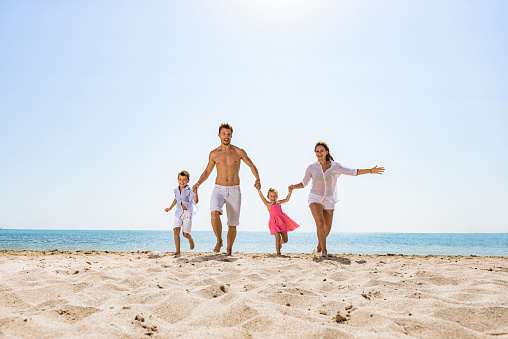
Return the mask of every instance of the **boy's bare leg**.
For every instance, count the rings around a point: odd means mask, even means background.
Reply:
[[[190,233],[187,233],[183,232],[183,236],[188,239],[191,251],[192,250],[193,250],[195,246],[194,243],[193,239]]]
[[[180,227],[176,227],[175,229],[174,227],[174,238],[176,251],[175,251],[174,255],[179,255],[180,253]]]
[[[281,233],[281,237],[282,241],[281,243],[283,244],[288,242],[288,237],[287,233]]]
[[[282,246],[281,241],[281,234],[279,232],[275,232],[276,248],[277,255],[279,256],[281,255],[281,251],[280,251]]]
[[[232,254],[232,250],[233,244],[235,240],[237,232],[236,227],[237,226],[228,226],[227,241],[227,255],[231,255]]]
[[[212,211],[211,214],[211,221],[213,230],[215,235],[217,239],[217,243],[213,251],[218,253],[223,245],[222,238],[222,224],[220,218],[220,213],[217,211]]]

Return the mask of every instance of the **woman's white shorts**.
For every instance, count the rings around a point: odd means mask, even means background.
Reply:
[[[335,203],[330,202],[328,199],[329,198],[319,199],[313,198],[309,198],[308,201],[309,206],[311,205],[309,204],[315,203],[319,204],[323,206],[323,210],[334,210],[335,208]]]

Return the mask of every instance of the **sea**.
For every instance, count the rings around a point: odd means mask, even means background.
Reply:
[[[508,233],[331,233],[327,239],[328,253],[341,254],[393,254],[416,255],[466,255],[489,256],[508,256]],[[25,250],[106,251],[134,252],[138,251],[169,252],[175,250],[172,231],[108,230],[52,230],[0,229],[0,250]],[[275,238],[267,232],[238,232],[233,251],[247,253],[275,253]],[[312,253],[318,243],[316,233],[292,232],[289,236],[289,242],[283,245],[282,253]],[[211,252],[217,241],[212,231],[193,231],[192,235],[196,245],[194,252]],[[181,236],[181,251],[185,252],[190,251],[187,240]],[[224,233],[224,243],[226,238]]]

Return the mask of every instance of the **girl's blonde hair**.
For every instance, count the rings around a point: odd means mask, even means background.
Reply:
[[[275,196],[278,196],[278,191],[276,189],[272,188],[271,187],[268,191],[267,195],[267,199],[269,197],[269,193],[272,192],[273,192],[277,195]]]

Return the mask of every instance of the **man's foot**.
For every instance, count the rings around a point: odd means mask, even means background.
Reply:
[[[179,256],[181,254],[178,250],[177,252],[174,252],[173,255],[175,256]]]
[[[226,255],[231,256],[232,254],[232,249],[227,249]]]
[[[220,241],[218,241],[214,249],[213,250],[214,252],[219,253],[221,248],[223,245],[223,243],[221,239]]]
[[[192,251],[195,247],[195,246],[194,242],[192,238],[188,239],[189,241],[190,248]]]
[[[319,243],[317,247],[317,252],[321,252],[321,246]]]
[[[327,251],[325,250],[326,251],[322,251],[321,254],[322,257],[328,257]]]

